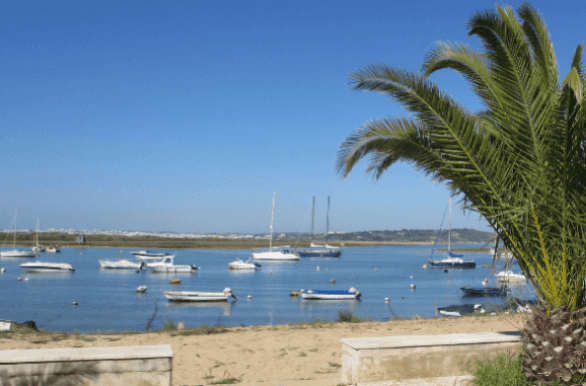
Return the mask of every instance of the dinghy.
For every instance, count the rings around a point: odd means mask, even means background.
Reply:
[[[225,288],[223,292],[199,292],[177,291],[171,291],[163,293],[166,298],[171,301],[186,301],[190,302],[209,301],[227,301],[229,297],[237,298],[232,292],[231,288]]]
[[[339,290],[309,290],[305,291],[303,289],[299,291],[299,295],[304,299],[311,300],[359,300],[362,294],[354,288],[349,288],[351,289],[347,291]]]

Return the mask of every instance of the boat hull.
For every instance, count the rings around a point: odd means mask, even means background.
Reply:
[[[74,272],[75,270],[70,264],[64,263],[27,263],[19,265],[24,269],[28,271],[43,272]]]
[[[300,291],[299,295],[300,295],[302,299],[309,300],[358,300],[361,296],[360,292],[338,291],[308,290],[310,291]]]
[[[164,296],[170,301],[183,302],[203,302],[224,301],[228,300],[229,295],[222,293],[215,293],[193,292],[164,292]]]
[[[146,266],[155,273],[190,273],[199,270],[199,267],[192,265],[176,265],[162,266],[148,265]]]
[[[100,268],[105,269],[140,269],[142,265],[142,263],[137,263],[126,260],[117,261],[103,260],[99,260],[100,266]]]
[[[264,252],[252,253],[253,260],[262,260],[283,261],[296,261],[301,260],[299,256],[289,253],[278,252],[272,251],[274,252]]]
[[[464,293],[464,296],[506,296],[509,292],[506,288],[494,287],[473,288],[471,287],[461,287],[461,289]]]
[[[429,260],[429,264],[434,268],[458,268],[469,269],[477,267],[475,261],[470,260],[466,261],[467,260],[460,262],[445,262],[441,260]]]
[[[319,250],[298,250],[297,253],[300,257],[330,257],[334,258],[339,257],[341,256],[342,252],[338,250],[337,251]]]
[[[0,257],[9,258],[35,258],[37,255],[37,253],[33,251],[27,251],[11,250],[13,251],[0,252]]]

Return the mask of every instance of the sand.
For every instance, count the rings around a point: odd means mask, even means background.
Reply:
[[[510,315],[410,320],[397,320],[386,322],[337,323],[321,323],[223,328],[215,329],[226,332],[201,335],[182,335],[191,329],[142,333],[64,335],[55,333],[0,334],[0,349],[23,349],[69,347],[118,346],[171,344],[174,353],[172,381],[174,385],[206,385],[228,378],[238,378],[240,386],[307,386],[312,385],[335,386],[341,384],[341,338],[483,332],[517,331],[523,328],[527,316],[516,314]]]

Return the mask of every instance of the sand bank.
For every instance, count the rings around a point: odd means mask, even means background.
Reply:
[[[362,337],[482,332],[515,331],[521,329],[527,315],[514,315],[389,321],[385,322],[339,323],[323,323],[223,328],[214,328],[210,334],[190,335],[190,329],[144,333],[95,334],[79,335],[48,333],[0,333],[0,349],[145,345],[170,344],[174,351],[173,368],[173,385],[207,385],[225,378],[238,378],[240,386],[282,386],[337,385],[341,383],[341,338]]]

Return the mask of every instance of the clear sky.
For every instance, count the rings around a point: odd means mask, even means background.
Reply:
[[[268,232],[272,195],[276,191],[275,232],[310,232],[312,196],[316,196],[316,233],[325,231],[327,195],[331,195],[330,231],[438,229],[450,193],[406,163],[394,166],[377,182],[364,173],[366,163],[360,163],[345,181],[335,171],[336,154],[344,139],[369,119],[406,114],[401,107],[381,94],[349,91],[347,74],[372,63],[384,63],[417,70],[436,40],[466,42],[478,48],[478,39],[467,37],[466,22],[475,11],[494,9],[495,1],[348,1],[344,0],[248,1],[37,1],[4,1],[0,15],[0,228],[11,228],[14,210],[18,208],[17,228],[33,228],[39,217],[41,229],[54,228],[135,230],[193,232]],[[534,1],[546,20],[556,49],[561,76],[565,77],[577,43],[586,43],[586,3],[580,1]],[[480,107],[459,76],[443,71],[431,78],[474,111]],[[489,230],[476,214],[465,216],[455,206],[452,226]],[[516,8],[520,1],[506,3]]]

